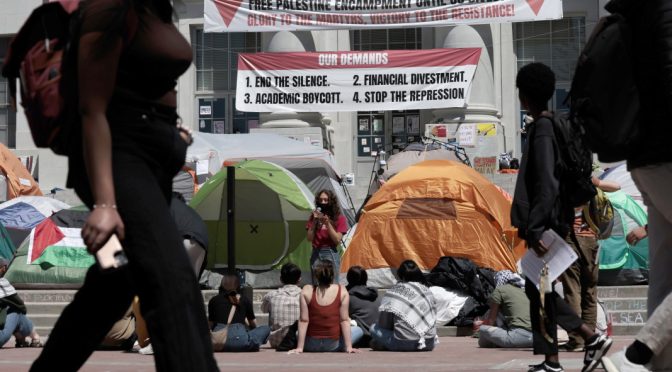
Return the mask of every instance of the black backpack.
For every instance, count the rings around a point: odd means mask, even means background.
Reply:
[[[587,143],[591,150],[598,155],[599,160],[605,162],[615,162],[625,159],[627,141],[633,136],[640,107],[639,96],[635,81],[635,69],[633,55],[633,35],[631,26],[623,15],[616,12],[621,5],[612,0],[605,8],[613,13],[600,19],[579,57],[568,98],[572,121],[585,130]]]
[[[556,144],[558,163],[557,165],[560,171],[560,194],[563,202],[568,203],[573,207],[579,207],[589,202],[597,193],[596,189],[592,182],[592,173],[593,155],[587,142],[588,138],[582,126],[562,115],[555,115],[549,118],[553,123]]]

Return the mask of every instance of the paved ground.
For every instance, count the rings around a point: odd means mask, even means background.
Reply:
[[[375,352],[365,348],[361,354],[347,354],[335,353],[289,355],[264,348],[258,353],[217,353],[216,357],[221,371],[315,371],[383,371],[383,370],[412,372],[419,369],[423,371],[526,371],[528,364],[537,363],[542,359],[533,356],[530,350],[478,349],[476,339],[463,337],[444,337],[433,352],[421,353],[405,353]],[[154,365],[152,356],[110,351],[95,352],[81,371],[154,371]],[[31,362],[39,353],[39,349],[16,349],[8,347],[0,350],[0,371],[20,372],[28,370]],[[561,362],[567,371],[581,371],[583,353],[564,353],[560,354]],[[631,337],[617,336],[609,354],[616,352],[632,341]]]

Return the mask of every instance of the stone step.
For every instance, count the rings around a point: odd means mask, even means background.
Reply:
[[[67,302],[25,302],[28,309],[29,315],[36,314],[60,314],[63,310],[69,303]]]
[[[602,300],[613,298],[648,298],[648,286],[644,285],[638,286],[619,286],[607,287],[603,286],[598,288],[598,298]]]
[[[612,324],[612,334],[619,336],[635,336],[643,326],[640,324]]]
[[[647,298],[609,298],[611,299],[602,300],[608,312],[609,311],[633,310],[646,311],[647,309]]]
[[[642,311],[638,310],[624,310],[620,311],[609,311],[613,324],[638,326],[642,327],[648,318],[646,310]]]
[[[622,287],[598,287],[598,297],[603,301],[608,312],[612,318],[614,335],[635,335],[647,320],[646,307],[647,286],[624,286]],[[74,298],[75,290],[20,290],[19,295],[28,306],[29,315],[40,334],[48,335],[63,309]],[[257,317],[257,324],[267,324],[269,315],[261,313],[261,301],[264,295],[273,289],[253,289],[253,296],[254,310]],[[464,329],[455,327],[440,327],[439,332],[440,336],[466,336],[472,333],[469,327]],[[206,308],[210,299],[218,294],[218,290],[203,290],[202,294]],[[386,290],[380,289],[380,295],[384,294]]]

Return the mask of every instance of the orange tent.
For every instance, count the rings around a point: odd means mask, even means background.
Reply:
[[[19,159],[4,145],[0,143],[0,173],[6,177],[7,187],[7,200],[9,200],[19,196],[28,196],[30,195],[39,196],[43,195],[37,183]]]
[[[355,264],[367,269],[396,268],[403,260],[412,259],[423,269],[430,269],[436,265],[440,257],[447,256],[468,258],[478,266],[495,270],[516,270],[516,261],[525,252],[521,242],[511,239],[516,235],[510,221],[511,203],[495,185],[471,168],[457,162],[445,160],[430,160],[409,167],[392,178],[372,197],[365,207],[355,233],[342,259],[341,270],[345,272]]]

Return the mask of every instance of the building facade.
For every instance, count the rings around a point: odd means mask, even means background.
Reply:
[[[334,152],[340,173],[355,173],[353,196],[357,205],[365,196],[372,170],[377,166],[370,152],[379,147],[389,153],[397,151],[410,142],[418,141],[430,123],[444,123],[450,132],[456,132],[459,125],[466,123],[479,124],[476,144],[466,150],[473,159],[478,157],[491,158],[507,151],[520,156],[522,115],[517,98],[515,79],[517,69],[527,63],[535,61],[549,64],[557,74],[558,86],[550,108],[564,110],[563,101],[570,84],[576,59],[593,27],[604,11],[605,0],[563,0],[564,18],[559,20],[501,24],[427,28],[249,33],[203,33],[203,0],[181,0],[176,3],[177,26],[193,47],[194,63],[178,82],[178,110],[184,121],[197,131],[213,133],[246,133],[252,131],[276,131],[286,133],[309,133],[321,135],[323,145]],[[236,73],[238,52],[261,52],[334,51],[449,48],[452,47],[481,47],[482,53],[466,108],[400,111],[314,113],[248,113],[235,110]],[[32,144],[24,115],[13,115],[7,108],[6,83],[0,79],[0,141],[22,154],[35,154],[38,158],[39,180],[43,189],[64,186],[66,161],[45,150],[36,150]],[[5,54],[8,42],[33,7],[43,1],[37,0],[4,0],[11,5],[0,8],[0,61]],[[402,121],[408,125],[394,127],[393,123]]]

